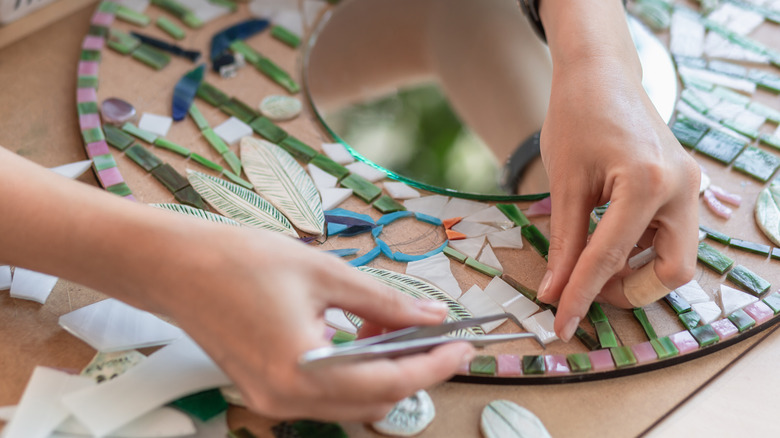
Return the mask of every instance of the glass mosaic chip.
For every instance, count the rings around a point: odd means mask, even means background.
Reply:
[[[516,205],[512,204],[496,204],[496,207],[500,210],[505,214],[507,218],[514,222],[516,226],[521,227],[525,227],[531,225],[530,221],[528,219]]]
[[[192,186],[188,186],[181,189],[174,193],[175,200],[182,204],[194,207],[202,210],[206,210],[206,206],[204,201],[200,195],[196,192]]]
[[[250,62],[255,68],[270,79],[283,87],[289,92],[294,94],[300,92],[300,85],[285,71],[268,58],[262,57],[255,62]]]
[[[299,160],[305,162],[309,162],[318,155],[318,152],[312,148],[296,138],[288,135],[279,145],[294,157]]]
[[[607,317],[599,303],[594,302],[591,305],[587,315],[590,321],[594,324],[597,322],[607,322]]]
[[[139,144],[136,144],[125,151],[125,155],[132,160],[147,172],[150,172],[164,163],[161,160],[145,148]]]
[[[322,201],[323,210],[329,210],[337,207],[352,195],[352,189],[332,188],[327,188],[325,189],[320,189],[320,194]]]
[[[100,171],[111,168],[117,167],[116,162],[111,154],[104,154],[106,155],[101,155],[93,157],[93,164],[96,170]]]
[[[632,351],[630,347],[626,346],[618,347],[610,348],[610,352],[615,363],[616,368],[622,368],[634,365],[636,366],[637,360]]]
[[[463,293],[459,285],[457,280],[452,273],[449,260],[444,254],[437,254],[425,259],[411,262],[406,265],[406,274],[417,277],[432,283],[454,299],[458,299]],[[483,291],[479,290],[474,295],[484,295]],[[499,311],[492,314],[501,313],[499,306]]]
[[[466,265],[477,271],[490,277],[496,277],[502,275],[502,272],[485,264],[482,263],[471,257],[469,257],[465,262]]]
[[[180,121],[184,119],[190,110],[198,89],[203,79],[205,70],[205,64],[202,64],[197,67],[189,71],[181,77],[174,87],[172,101],[172,109],[171,113],[173,120]]]
[[[338,345],[354,341],[357,339],[357,335],[352,333],[345,332],[340,330],[338,330],[330,341],[335,345]]]
[[[383,184],[385,190],[392,198],[400,200],[404,200],[416,198],[420,198],[420,192],[409,186],[401,182],[392,182],[388,181]]]
[[[154,143],[157,137],[157,135],[148,131],[146,131],[137,127],[131,123],[127,121],[122,127],[123,131],[150,144]]]
[[[730,237],[718,231],[708,227],[699,225],[700,230],[704,231],[709,239],[716,241],[720,243],[728,245],[730,241]]]
[[[697,350],[699,348],[699,344],[689,331],[687,330],[670,335],[669,338],[676,347],[680,354],[685,354],[689,352]]]
[[[120,129],[112,125],[108,124],[103,124],[103,130],[106,138],[106,142],[110,145],[121,151],[123,151],[133,144],[134,140],[132,137]]]
[[[287,138],[288,133],[276,125],[269,119],[265,117],[258,117],[248,123],[257,134],[263,137],[273,143],[279,144]]]
[[[241,101],[233,97],[221,105],[219,109],[225,113],[247,124],[251,123],[255,119],[260,115],[253,109],[253,108]],[[270,140],[274,143],[280,143],[287,134],[280,128],[277,129],[283,133],[285,133],[277,140]],[[259,133],[265,137],[263,133],[257,132]]]
[[[196,124],[199,130],[202,131],[209,128],[210,126],[208,122],[198,107],[193,103],[189,106],[188,112],[190,116]]]
[[[301,42],[300,38],[295,34],[283,27],[278,25],[271,28],[271,35],[278,40],[293,48],[297,48]]]
[[[482,291],[477,285],[473,285],[470,289],[461,295],[457,300],[475,317],[479,317],[500,314],[504,311],[501,306]],[[506,319],[502,319],[481,324],[481,328],[487,333],[492,331],[504,323]]]
[[[191,153],[190,157],[193,161],[203,166],[218,172],[222,172],[223,168],[222,166],[196,153]]]
[[[14,270],[12,280],[10,287],[10,297],[29,300],[44,304],[54,287],[58,281],[57,277],[17,267]]]
[[[519,356],[508,354],[500,354],[496,355],[497,369],[497,375],[501,377],[513,377],[522,375],[522,369],[521,360]]]
[[[137,49],[141,44],[140,40],[128,34],[113,28],[109,31],[109,37],[106,43],[107,46],[123,55],[127,55]]]
[[[736,326],[730,320],[726,319],[721,319],[710,324],[715,331],[720,339],[723,340],[727,339],[733,336],[739,332]]]
[[[618,346],[617,338],[609,322],[607,321],[600,321],[593,324],[598,338],[602,348],[610,348]]]
[[[633,345],[630,348],[636,360],[636,364],[642,364],[654,361],[658,359],[658,356],[650,341],[645,342]]]
[[[600,343],[596,339],[583,329],[581,327],[577,327],[573,336],[577,337],[580,342],[590,351],[596,350],[600,348]]]
[[[693,280],[679,287],[675,291],[678,295],[690,304],[700,303],[710,301],[710,297],[699,284],[696,280]]]
[[[77,105],[77,111],[79,115],[96,114],[100,111],[96,102],[78,102]]]
[[[723,310],[723,316],[728,316],[732,313],[758,300],[759,299],[754,296],[723,284],[720,284],[720,293],[721,307]]]
[[[180,190],[189,185],[189,183],[186,178],[177,172],[170,164],[165,163],[151,170],[151,174],[167,188],[171,193],[175,193]]]
[[[228,144],[233,144],[237,142],[242,138],[246,136],[251,136],[253,131],[251,127],[235,116],[231,116],[228,120],[212,129],[219,136]]]
[[[470,373],[480,375],[495,375],[497,368],[496,358],[494,356],[482,355],[476,355],[472,360],[470,366]]]
[[[743,310],[754,319],[755,319],[758,324],[762,324],[770,319],[775,315],[772,309],[762,301],[758,301],[746,306]]]
[[[184,39],[186,32],[177,25],[174,22],[163,16],[159,16],[156,21],[156,26],[162,30],[173,38],[179,40]]]
[[[665,298],[668,303],[672,308],[677,315],[687,312],[691,310],[691,305],[675,292],[673,291],[668,294]]]
[[[645,311],[643,308],[634,308],[633,311],[635,317],[639,322],[648,338],[648,339],[652,340],[657,338],[657,335],[652,325],[649,320]]]
[[[575,373],[582,372],[588,372],[591,368],[591,364],[590,359],[587,353],[576,353],[567,355],[567,361],[571,371]]]
[[[446,256],[461,263],[465,263],[465,262],[468,257],[467,255],[463,254],[449,246],[446,246],[443,251]]]
[[[84,142],[88,144],[100,141],[105,139],[102,129],[99,127],[95,127],[97,128],[86,129],[81,132]]]
[[[698,142],[695,148],[696,151],[712,158],[724,164],[730,164],[742,151],[746,147],[744,143],[726,134],[716,131],[710,131]]]
[[[164,138],[159,137],[152,143],[157,147],[165,149],[178,154],[185,157],[189,157],[192,152],[188,149]]]
[[[756,325],[756,321],[743,310],[744,309],[739,309],[732,313],[728,316],[728,320],[736,326],[739,332],[742,332]]]
[[[615,364],[609,349],[600,349],[587,353],[589,357],[592,367],[592,371],[604,371],[611,370],[615,368]]]
[[[706,243],[702,242],[698,244],[698,260],[706,266],[712,269],[716,272],[722,275],[731,268],[734,263],[734,261]]]
[[[703,302],[692,304],[692,312],[690,313],[696,312],[700,317],[700,321],[702,325],[710,324],[716,320],[720,317],[722,313],[722,309],[715,302],[711,301],[706,301],[708,302]]]
[[[171,126],[173,121],[171,117],[148,113],[143,113],[138,124],[138,128],[152,133],[162,137],[166,136]]]
[[[522,325],[525,330],[529,332],[535,333],[544,344],[548,344],[559,339],[558,338],[554,329],[554,323],[555,317],[550,309],[544,311],[522,320]],[[504,305],[504,308],[509,312],[515,314],[512,307],[514,303],[528,301],[523,295],[516,298],[516,299],[509,303]],[[528,303],[533,304],[529,300]]]
[[[378,199],[373,203],[373,207],[379,211],[383,214],[407,210],[404,206],[390,197],[385,195]]]
[[[705,125],[690,121],[677,120],[671,127],[672,132],[681,144],[689,148],[695,148],[698,143],[704,136],[707,132],[709,128]]]
[[[405,207],[410,211],[427,215],[443,220],[448,218],[442,216],[442,211],[449,201],[448,197],[440,195],[432,195],[418,198],[405,200],[404,203]],[[455,248],[462,252],[463,252],[460,248]]]
[[[350,174],[342,179],[340,182],[341,187],[352,189],[353,190],[353,194],[362,200],[367,203],[371,203],[381,195],[381,189],[364,178],[354,174]]]
[[[220,107],[229,101],[230,97],[214,86],[203,80],[198,88],[196,96],[204,100],[208,103],[215,107]]]
[[[656,339],[649,341],[660,359],[664,359],[668,358],[673,357],[679,354],[679,351],[675,345],[669,337],[664,337]]]
[[[549,375],[557,375],[570,374],[571,370],[567,362],[567,359],[565,355],[544,355],[546,374]]]
[[[111,186],[105,187],[105,190],[109,192],[119,196],[124,197],[131,195],[132,191],[126,183],[122,182],[123,183],[116,184]]]
[[[773,311],[775,315],[780,313],[780,293],[776,292],[768,295],[762,301],[769,306]]]
[[[728,273],[727,278],[744,289],[756,296],[760,296],[769,290],[771,284],[767,281],[748,269],[742,265],[737,265]]]
[[[77,80],[77,87],[82,88],[92,88],[97,89],[99,85],[99,81],[97,76],[79,76]]]
[[[142,44],[130,54],[132,57],[137,60],[156,70],[160,70],[167,66],[170,61],[170,56],[159,50],[146,44]]]
[[[755,147],[750,146],[735,160],[733,168],[743,173],[753,177],[763,182],[767,182],[775,173],[780,165],[780,158],[770,153]]]
[[[228,409],[228,404],[219,389],[215,388],[189,395],[174,401],[171,404],[175,407],[191,415],[201,421],[208,421]]]
[[[700,347],[706,347],[714,344],[718,342],[720,338],[713,328],[709,325],[703,325],[690,330],[692,335],[698,343]]]
[[[503,273],[504,269],[494,252],[491,246],[488,243],[483,249],[481,253],[477,259],[479,262],[491,267]]]
[[[765,256],[769,256],[771,249],[769,245],[760,244],[737,239],[730,239],[729,246],[748,252]]]
[[[697,326],[701,320],[701,316],[694,311],[690,311],[678,315],[679,319],[685,328],[689,330]]]
[[[546,369],[545,363],[544,356],[540,355],[526,355],[522,357],[523,375],[541,375],[545,373]]]
[[[748,73],[747,78],[755,82],[760,87],[772,92],[776,93],[780,93],[780,76],[762,70],[756,69],[751,69]]]
[[[144,14],[135,11],[131,9],[124,6],[120,5],[114,14],[117,18],[123,21],[143,27],[150,25],[151,19]]]
[[[222,155],[230,151],[229,147],[225,143],[210,127],[202,131],[202,135],[213,148],[216,152]]]
[[[531,245],[540,255],[546,259],[549,251],[549,240],[541,232],[535,225],[530,225],[522,228],[522,234]]]

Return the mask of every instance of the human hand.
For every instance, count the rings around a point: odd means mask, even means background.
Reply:
[[[698,165],[682,148],[653,106],[641,84],[641,72],[605,57],[593,57],[578,60],[557,69],[554,74],[549,110],[541,134],[542,158],[549,176],[552,205],[550,246],[548,270],[540,286],[539,299],[550,304],[560,300],[555,323],[556,334],[567,342],[595,299],[624,307],[632,307],[625,295],[623,276],[632,274],[626,267],[627,259],[638,243],[640,247],[655,246],[657,257],[654,264],[655,275],[666,288],[673,289],[690,280],[694,273],[697,245],[699,173]],[[588,243],[588,216],[592,209],[609,201],[610,205]]]

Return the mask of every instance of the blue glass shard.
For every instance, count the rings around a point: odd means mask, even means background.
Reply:
[[[449,241],[445,241],[441,246],[424,254],[418,255],[411,255],[400,252],[394,252],[391,258],[396,261],[401,262],[410,262],[422,260],[442,252],[447,245]]]
[[[401,218],[413,216],[415,214],[410,211],[400,211],[384,215],[376,222],[379,225],[385,225],[390,223],[396,220]]]
[[[325,251],[328,253],[335,255],[339,257],[344,257],[354,255],[358,253],[360,249],[356,248],[347,248],[345,249],[336,249]]]
[[[253,19],[244,21],[220,31],[212,37],[210,53],[210,60],[213,61],[221,54],[228,49],[232,42],[239,39],[245,39],[266,29],[270,24],[268,20],[260,19]]]
[[[419,220],[433,225],[438,226],[442,225],[442,221],[439,219],[435,217],[420,213],[414,213],[415,217]]]
[[[350,261],[349,264],[355,267],[362,266],[370,262],[376,258],[381,252],[380,248],[377,246],[362,256],[361,256]]]
[[[185,74],[175,85],[172,102],[172,117],[174,121],[179,121],[184,119],[187,115],[190,107],[195,97],[197,91],[204,77],[205,65],[202,64]]]
[[[328,237],[339,234],[348,228],[348,226],[343,224],[332,223],[328,223],[327,228],[328,233]]]
[[[185,49],[177,45],[135,32],[131,32],[132,35],[137,38],[143,43],[156,48],[170,53],[174,55],[186,58],[195,63],[200,59],[201,55],[200,51]]]

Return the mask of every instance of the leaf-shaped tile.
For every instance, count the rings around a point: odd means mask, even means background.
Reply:
[[[430,299],[445,302],[449,308],[447,317],[444,322],[449,322],[472,318],[472,314],[462,305],[451,298],[444,292],[430,284],[410,276],[386,270],[367,267],[360,267],[359,270],[370,275],[380,282],[396,289],[408,295],[418,299]],[[454,336],[466,336],[483,335],[484,331],[479,327],[473,327],[453,332]],[[347,315],[355,323],[353,315]]]
[[[246,226],[265,229],[289,235],[295,237],[299,237],[287,218],[267,201],[255,193],[235,184],[196,171],[188,170],[188,179],[193,188],[213,207],[220,213]]]
[[[304,232],[317,235],[323,234],[325,223],[320,196],[311,178],[291,155],[276,145],[268,142],[250,137],[243,137],[240,144],[242,163],[246,174],[251,183],[255,186],[255,190],[277,208],[297,227]]]
[[[780,245],[780,180],[775,180],[766,188],[759,193],[755,208],[755,218],[760,228],[769,239],[776,245]]]
[[[231,219],[200,209],[184,205],[172,203],[162,203],[158,204],[150,204],[150,206],[161,209],[167,210],[186,215],[218,223],[236,226],[240,226],[239,223]]]

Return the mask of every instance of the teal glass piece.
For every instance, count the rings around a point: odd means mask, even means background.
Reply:
[[[602,349],[611,348],[618,346],[617,338],[609,322],[607,321],[600,321],[593,324],[599,341]]]
[[[731,239],[730,237],[725,234],[711,228],[705,226],[699,225],[699,229],[706,233],[707,238],[723,244],[728,245]]]
[[[762,182],[767,182],[775,173],[780,166],[780,158],[768,152],[752,146],[748,146],[744,151],[734,162],[734,169],[750,176]]]
[[[251,124],[252,121],[259,116],[258,112],[245,103],[235,98],[231,98],[219,107],[221,111],[242,121],[247,124]],[[272,141],[275,143],[281,142],[280,141]]]
[[[188,112],[200,131],[204,131],[210,127],[207,121],[197,106],[193,102],[189,108]]]
[[[730,239],[729,246],[733,247],[740,250],[748,252],[765,256],[769,255],[771,251],[771,247],[768,245],[760,244],[737,239]]]
[[[629,346],[624,346],[622,347],[616,347],[610,348],[610,352],[617,368],[622,368],[634,365],[636,365],[637,361],[635,356]]]
[[[672,126],[671,129],[674,135],[683,146],[690,148],[695,148],[698,143],[708,131],[709,128],[705,125],[690,121],[677,120]]]
[[[589,351],[594,351],[601,348],[600,342],[591,335],[586,331],[580,327],[576,328],[574,336],[578,338]]]
[[[547,258],[549,250],[549,241],[534,224],[521,228],[521,233],[523,236],[542,257]]]
[[[679,354],[679,351],[669,337],[664,337],[656,339],[650,341],[659,359],[664,359],[676,356]]]
[[[495,205],[506,217],[514,222],[516,226],[522,227],[526,227],[532,224],[528,219],[516,205],[512,204],[502,204],[500,203]]]
[[[123,151],[132,145],[134,141],[133,137],[129,135],[120,129],[113,125],[107,124],[103,124],[103,130],[106,138],[106,142],[110,145],[121,151]]]
[[[707,324],[707,325],[700,326],[690,330],[690,332],[696,340],[700,347],[706,347],[714,344],[719,341],[719,337],[711,325]]]
[[[278,40],[293,48],[296,48],[300,46],[301,42],[300,38],[298,36],[282,26],[277,25],[272,27],[271,31],[271,35]]]
[[[133,123],[127,122],[122,126],[122,130],[127,133],[152,145],[158,136],[155,134],[137,127]]]
[[[82,137],[85,143],[88,144],[100,141],[105,139],[104,133],[100,127],[95,127],[97,128],[92,128],[81,131]]]
[[[599,303],[594,302],[591,305],[587,314],[590,321],[594,324],[597,322],[607,322],[607,317]]]
[[[414,212],[415,217],[419,220],[423,222],[428,223],[435,226],[442,226],[443,223],[442,223],[441,219],[421,213],[417,212]]]
[[[701,316],[695,311],[691,310],[691,311],[683,313],[678,315],[678,317],[681,322],[686,329],[690,330],[697,326],[701,320]]]
[[[743,310],[739,309],[728,316],[729,321],[731,321],[738,329],[740,333],[756,325],[756,321]]]
[[[465,263],[465,262],[468,257],[464,254],[463,254],[456,250],[448,246],[446,247],[445,247],[443,251],[446,256],[461,263]]]
[[[737,265],[728,273],[727,278],[742,288],[756,296],[759,296],[767,292],[771,286],[770,283],[747,268],[742,265]]]
[[[545,373],[546,368],[544,358],[544,356],[540,355],[525,355],[522,359],[523,374],[528,375],[540,375]]]
[[[343,179],[345,177],[350,173],[348,169],[332,160],[324,154],[320,154],[316,154],[310,162],[310,163],[316,166],[322,170],[334,176],[339,180]]]
[[[745,144],[741,141],[719,131],[709,131],[696,145],[695,150],[720,162],[727,165],[734,161],[734,160],[744,148]]]
[[[146,15],[124,6],[120,5],[117,9],[115,13],[116,18],[129,23],[144,27],[150,25],[151,19]]]
[[[220,107],[229,101],[230,97],[214,86],[203,80],[198,88],[196,96],[202,99],[211,105],[215,107]]]
[[[265,117],[258,117],[249,123],[248,123],[252,128],[254,132],[273,143],[278,144],[287,138],[288,133],[276,125],[269,119]]]
[[[203,166],[221,173],[223,171],[223,167],[220,165],[196,153],[191,153],[190,157],[193,161]]]
[[[168,163],[161,164],[163,165],[158,166],[151,171],[151,174],[168,189],[171,193],[175,193],[189,185],[188,180],[180,174]]]
[[[317,151],[296,138],[289,135],[278,145],[297,159],[306,163],[310,162],[314,157],[318,155]]]
[[[106,41],[106,45],[112,49],[124,55],[130,54],[137,49],[141,45],[141,41],[137,38],[133,36],[113,28],[112,28]]]
[[[353,194],[365,202],[370,203],[379,197],[381,193],[381,189],[366,179],[356,174],[351,174],[340,180],[340,185],[345,188],[353,189]]]
[[[216,152],[222,155],[231,150],[229,148],[225,143],[210,127],[202,131],[202,135],[213,148]]]
[[[334,335],[331,341],[334,345],[338,345],[357,340],[357,335],[349,333],[344,331],[338,330]]]
[[[201,196],[195,191],[193,187],[189,185],[185,187],[174,193],[174,197],[177,202],[196,208],[203,210],[206,210],[206,206]]]
[[[649,320],[645,311],[643,308],[634,308],[633,313],[635,317],[642,327],[649,340],[657,339],[657,335],[652,325]]]
[[[394,212],[405,211],[406,209],[404,206],[389,196],[384,195],[377,199],[372,206],[383,214],[393,213]]]
[[[672,291],[665,298],[665,299],[675,312],[675,313],[679,315],[683,313],[691,311],[691,306],[685,299],[680,296],[676,292]]]
[[[79,76],[77,80],[77,88],[93,88],[97,89],[99,84],[98,76]]]
[[[82,102],[77,104],[77,111],[79,115],[94,114],[99,113],[99,108],[96,102]]]
[[[117,163],[111,154],[102,155],[96,156],[92,158],[94,167],[96,171],[99,171],[111,168],[117,167]]]
[[[481,273],[490,277],[499,277],[504,273],[492,267],[482,263],[471,257],[468,257],[465,262],[465,265]]]
[[[222,157],[228,165],[233,173],[237,175],[241,174],[242,165],[240,160],[234,152],[229,150],[222,154]]]
[[[300,438],[348,438],[348,436],[339,424],[335,423],[325,423],[309,420],[300,420],[295,422],[291,425]]]
[[[251,63],[256,69],[273,81],[284,88],[289,92],[294,94],[300,92],[300,87],[294,79],[285,71],[268,58],[262,57],[255,62]]]
[[[182,156],[186,157],[190,156],[191,152],[190,150],[186,148],[161,137],[159,137],[154,140],[153,144],[158,147],[169,150]]]
[[[147,172],[150,172],[154,169],[162,165],[164,163],[158,157],[139,144],[135,144],[125,151],[125,155],[137,164]]]
[[[128,185],[124,182],[117,184],[105,188],[107,191],[116,195],[124,197],[132,194],[132,192]]]
[[[567,362],[570,368],[573,373],[584,372],[590,371],[592,367],[589,356],[585,353],[576,353],[567,355]]]
[[[703,264],[721,275],[728,271],[734,263],[734,261],[706,243],[700,242],[698,246],[698,251],[697,258]]]
[[[165,53],[147,44],[141,44],[137,49],[132,52],[131,56],[135,59],[149,66],[156,70],[161,70],[169,64],[171,57]]]
[[[776,292],[768,295],[763,299],[764,303],[768,305],[773,311],[776,316],[780,311],[780,293]]]
[[[472,360],[470,364],[469,370],[471,374],[482,375],[495,375],[497,368],[497,362],[495,356],[485,355],[476,355]]]
[[[215,388],[186,396],[172,402],[173,406],[196,418],[201,421],[207,421],[228,409],[228,404],[219,389]]]

